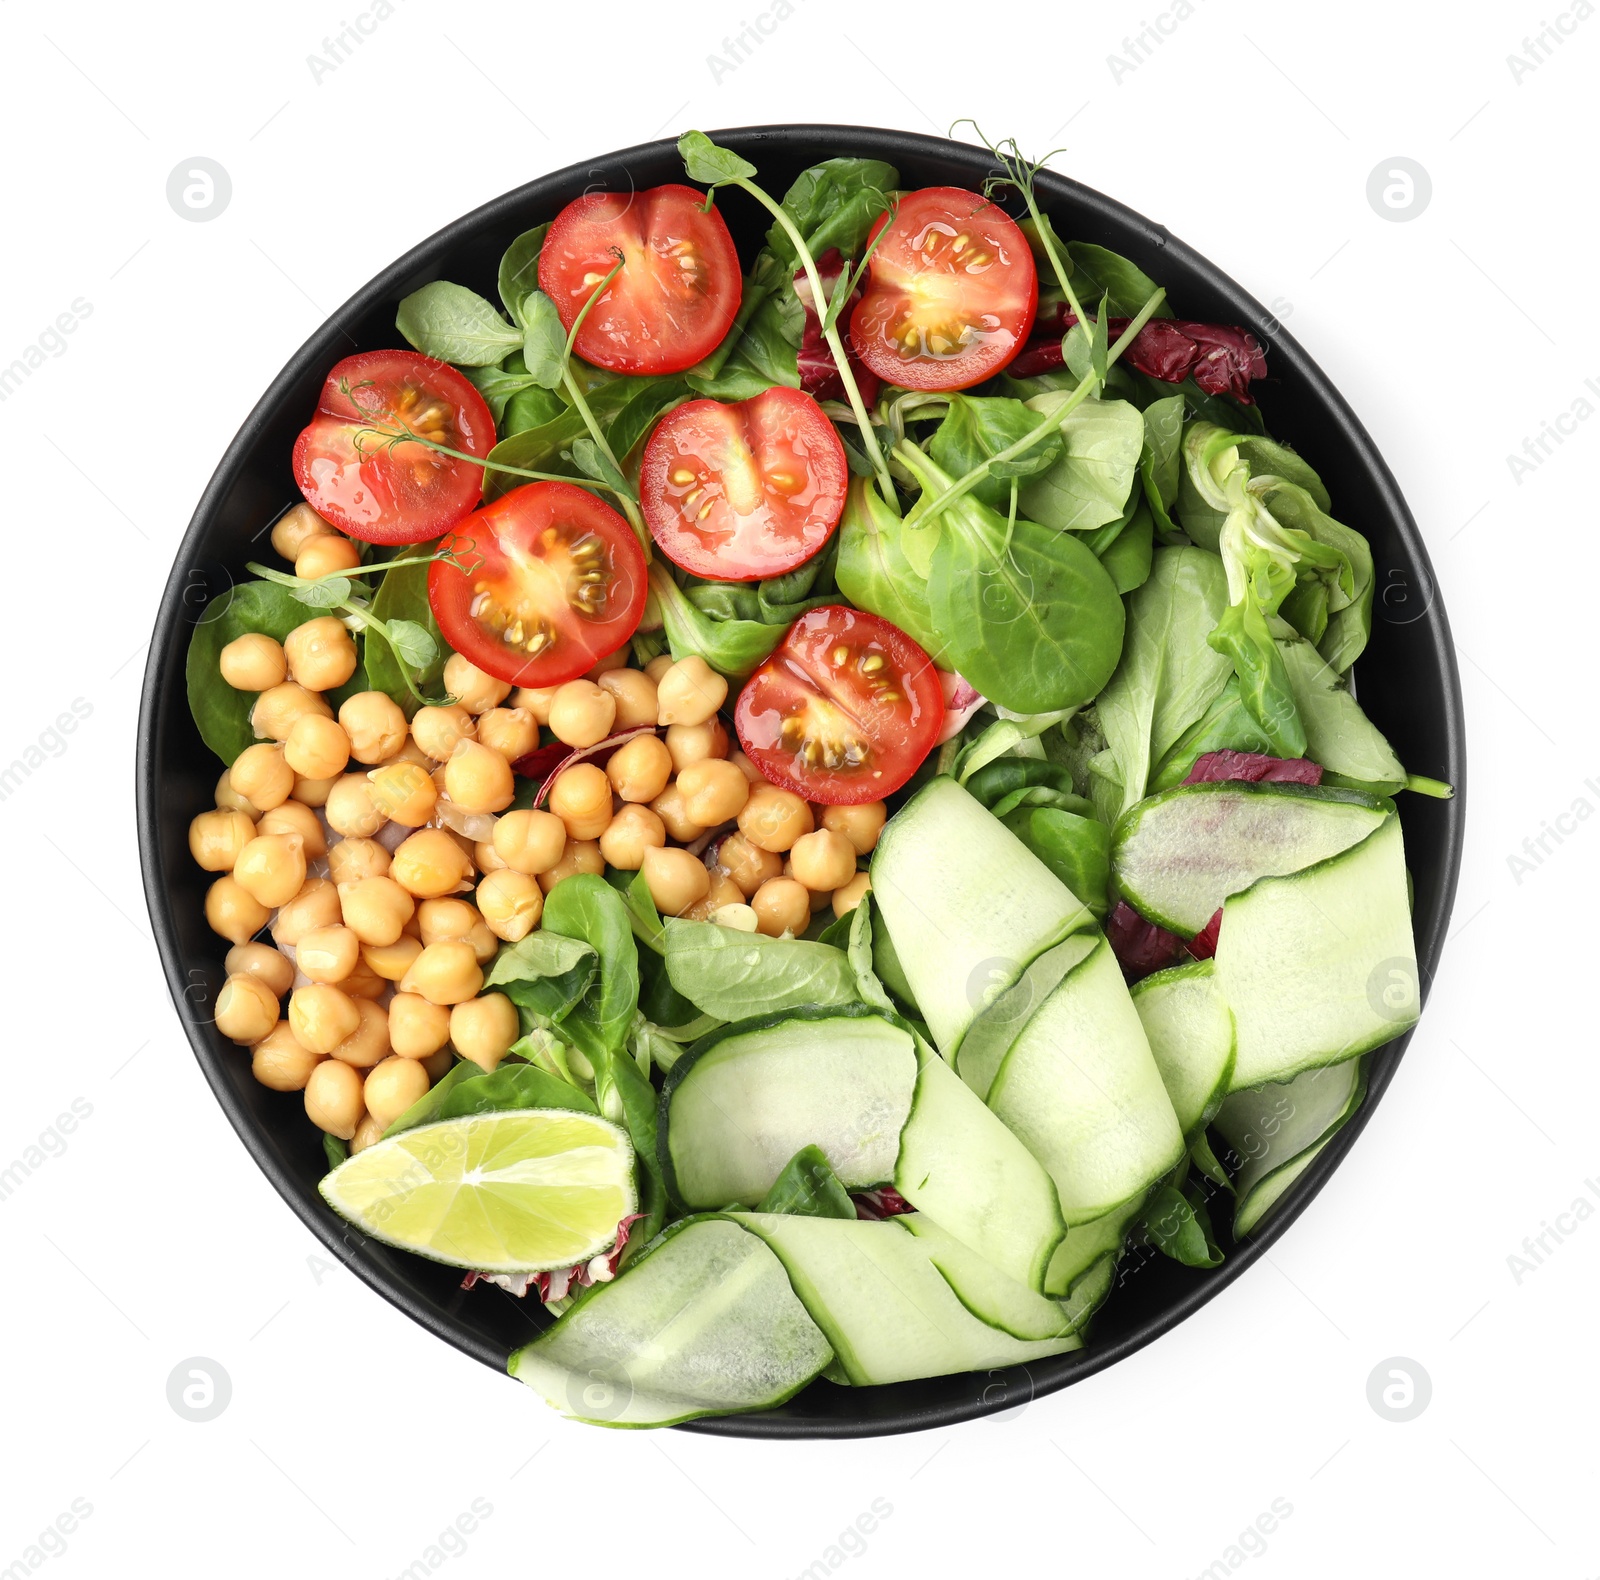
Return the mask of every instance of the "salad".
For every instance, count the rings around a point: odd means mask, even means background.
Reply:
[[[1013,142],[986,190],[909,189],[879,160],[828,158],[773,197],[741,156],[692,131],[679,140],[687,181],[623,195],[591,191],[509,245],[494,301],[438,280],[399,303],[397,346],[337,362],[291,456],[302,499],[271,527],[276,563],[215,601],[194,630],[186,675],[196,727],[223,764],[215,801],[189,828],[210,926],[228,946],[215,1023],[324,1135],[327,1204],[367,1234],[543,1304],[556,1320],[510,1359],[511,1370],[567,1416],[619,1427],[774,1407],[817,1379],[854,1388],[1009,1365],[1082,1347],[1130,1246],[1206,1269],[1257,1226],[1363,1100],[1365,1056],[1415,1023],[1419,999],[1398,794],[1451,792],[1404,767],[1348,686],[1371,629],[1373,557],[1306,460],[1268,435],[1253,390],[1269,371],[1248,331],[1176,318],[1161,288],[1125,257],[1056,232]],[[768,222],[762,245],[740,256],[723,208]]]

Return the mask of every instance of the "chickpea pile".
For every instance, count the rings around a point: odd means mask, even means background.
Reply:
[[[385,692],[349,695],[335,711],[324,694],[345,685],[358,667],[355,641],[341,619],[320,615],[291,630],[283,641],[248,633],[223,647],[220,674],[235,689],[257,693],[250,719],[258,738],[219,779],[214,808],[191,821],[190,853],[214,878],[204,904],[209,926],[230,944],[214,1020],[225,1036],[250,1049],[254,1077],[279,1092],[300,1091],[312,1122],[361,1151],[463,1057],[492,1072],[521,1035],[517,1010],[506,994],[483,990],[484,972],[502,943],[520,941],[539,925],[546,895],[565,876],[641,870],[659,912],[780,937],[800,934],[823,907],[845,916],[869,889],[857,860],[873,850],[885,820],[885,805],[816,806],[763,780],[718,719],[729,685],[699,657],[655,659],[642,671],[624,667],[625,651],[561,687],[516,691],[453,653],[443,669],[450,705],[421,707],[410,720]],[[648,725],[604,762],[578,761],[556,777],[544,810],[513,810],[516,760],[539,746],[542,730],[575,749]],[[305,578],[355,567],[360,551],[305,504],[275,524],[272,545]]]

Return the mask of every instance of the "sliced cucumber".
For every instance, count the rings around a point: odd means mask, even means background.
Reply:
[[[1052,1179],[1023,1143],[973,1094],[935,1051],[924,1045],[911,1114],[904,1130],[894,1176],[895,1187],[906,1200],[1001,1272],[1034,1290],[1042,1289],[1046,1269],[1066,1231]]]
[[[1119,1253],[1111,1253],[1103,1256],[1074,1283],[1069,1293],[1059,1301],[1063,1310],[1076,1331],[1085,1335],[1090,1319],[1109,1296],[1115,1283]]]
[[[1132,998],[1183,1133],[1187,1138],[1203,1128],[1230,1089],[1235,1053],[1235,1031],[1233,1017],[1215,982],[1214,960],[1204,960],[1154,973],[1132,987]]]
[[[1297,872],[1357,844],[1381,824],[1392,809],[1382,801],[1357,791],[1277,783],[1248,784],[1223,781],[1179,786],[1143,800],[1120,819],[1114,834],[1112,855],[1115,883],[1126,900],[1147,919],[1188,939],[1201,930],[1229,896],[1241,892],[1261,877]]]
[[[1237,1089],[1285,1081],[1300,1071],[1349,1059],[1392,1040],[1416,1022],[1421,1008],[1399,818],[1392,814],[1360,844],[1307,869],[1287,876],[1264,878],[1226,903],[1216,958],[1216,983],[1233,1012],[1238,1029],[1233,1085]]]
[[[1081,1341],[1074,1333],[1027,1342],[984,1322],[962,1303],[917,1236],[894,1220],[850,1222],[823,1218],[736,1213],[729,1216],[762,1237],[783,1261],[794,1291],[833,1348],[836,1362],[829,1375],[850,1385],[874,1385],[1010,1366],[1080,1347]]]
[[[1062,1210],[1069,1226],[1104,1217],[1173,1168],[1183,1154],[1183,1136],[1110,944],[1101,938],[1086,958],[1073,968],[1035,1013],[1009,1050],[990,1090],[989,1106],[1023,1141],[1054,1178]]]
[[[996,1267],[921,1212],[899,1216],[893,1221],[914,1235],[963,1305],[982,1322],[1024,1341],[1041,1341],[1074,1333],[1075,1325],[1058,1301],[1046,1298],[999,1271]]]
[[[699,1041],[674,1064],[663,1089],[658,1130],[661,1161],[676,1198],[692,1210],[757,1205],[800,1147],[818,1145],[846,1190],[864,1189],[892,1180],[918,1077],[918,1054],[911,1034],[859,1005],[814,1012],[790,1011],[721,1028]]]
[[[723,1219],[698,1219],[679,1225],[608,1285],[600,1288],[536,1339],[511,1355],[509,1370],[564,1416],[612,1427],[663,1427],[702,1416],[771,1408],[787,1400],[831,1362],[831,1348],[793,1290],[783,1264],[760,1238]]]
[[[1243,1162],[1233,1183],[1237,1199],[1234,1222],[1234,1236],[1242,1237],[1253,1230],[1360,1105],[1366,1086],[1364,1060],[1352,1059],[1339,1064],[1307,1071],[1290,1081],[1238,1092],[1226,1099],[1212,1122]]]
[[[1052,1298],[1073,1300],[1093,1269],[1103,1263],[1114,1266],[1121,1253],[1129,1230],[1148,1198],[1149,1190],[1143,1190],[1101,1217],[1071,1227],[1058,1249],[1046,1274],[1045,1289]]]
[[[962,1041],[955,1065],[958,1074],[979,1097],[986,1100],[993,1080],[1007,1052],[1039,1004],[1057,987],[1068,971],[1081,962],[1096,945],[1099,934],[1080,931],[1037,957],[1015,983],[992,999],[976,1016]]]
[[[940,1051],[952,1061],[969,1026],[995,989],[1010,987],[1038,955],[1093,922],[1090,913],[1033,853],[953,779],[942,777],[930,781],[889,821],[876,848],[871,869],[873,895],[914,998]]]

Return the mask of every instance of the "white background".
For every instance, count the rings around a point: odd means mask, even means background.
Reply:
[[[1518,84],[1506,59],[1551,12],[1526,4],[1274,6],[1203,0],[1179,23],[1162,2],[889,7],[797,0],[756,56],[716,78],[707,56],[772,5],[431,5],[399,0],[355,55],[315,82],[307,57],[371,0],[292,0],[261,7],[7,4],[0,11],[5,202],[0,366],[82,296],[93,312],[0,411],[11,560],[3,761],[22,753],[78,697],[90,719],[4,803],[8,1085],[0,1109],[0,1166],[22,1155],[76,1098],[93,1112],[0,1206],[6,1287],[0,1573],[77,1497],[93,1507],[46,1574],[127,1573],[281,1575],[298,1563],[376,1580],[402,1573],[477,1498],[493,1511],[440,1571],[799,1575],[877,1498],[892,1504],[849,1576],[1037,1567],[1131,1577],[1200,1575],[1278,1498],[1293,1507],[1245,1572],[1588,1576],[1600,1571],[1590,1460],[1597,1373],[1591,1317],[1600,1225],[1590,1218],[1518,1283],[1506,1259],[1600,1177],[1594,1025],[1573,991],[1589,978],[1598,832],[1585,820],[1517,877],[1507,859],[1577,801],[1600,806],[1593,701],[1596,422],[1585,424],[1519,482],[1506,459],[1600,375],[1592,292],[1594,100],[1600,21],[1587,21]],[[250,1162],[205,1087],[157,973],[133,848],[132,753],[144,644],[187,517],[232,433],[295,346],[363,281],[440,225],[537,173],[685,127],[834,119],[941,132],[964,114],[1036,151],[1067,143],[1055,165],[1171,227],[1275,309],[1346,393],[1383,448],[1422,523],[1458,640],[1471,736],[1472,819],[1453,938],[1412,1051],[1351,1159],[1268,1262],[1169,1336],[1111,1371],[1004,1420],[907,1438],[784,1446],[567,1426],[522,1389],[433,1340],[319,1251]],[[228,170],[232,203],[209,224],[179,219],[164,196],[170,171],[198,155]],[[184,1421],[166,1403],[168,1373],[200,1355],[231,1375],[231,1404],[211,1423]],[[1368,173],[1397,155],[1419,161],[1433,181],[1427,211],[1395,224],[1368,205]],[[1398,1425],[1368,1406],[1368,1374],[1401,1355],[1432,1377],[1427,1411]],[[1159,14],[1172,34],[1119,82],[1106,57]]]

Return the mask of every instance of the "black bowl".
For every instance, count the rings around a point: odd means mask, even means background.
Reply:
[[[248,1059],[211,1024],[224,950],[201,913],[206,879],[187,856],[187,822],[210,804],[219,765],[202,744],[185,705],[184,656],[192,625],[207,602],[261,556],[269,524],[297,498],[289,455],[328,368],[346,354],[400,344],[394,309],[403,296],[437,277],[464,283],[493,300],[498,259],[509,241],[591,187],[645,187],[684,179],[674,143],[662,140],[542,177],[460,219],[399,260],[351,298],[293,357],[245,421],[204,493],[176,560],[155,626],[145,678],[137,771],[138,818],[148,904],[169,983],[197,1058],[230,1121],[278,1191],[333,1254],[421,1325],[495,1369],[546,1321],[542,1308],[485,1285],[463,1293],[458,1273],[365,1239],[325,1208],[315,1189],[325,1167],[322,1143],[296,1096],[276,1094],[252,1080]],[[1464,724],[1455,655],[1421,536],[1392,476],[1362,425],[1319,368],[1250,295],[1169,232],[1096,192],[1045,170],[1036,189],[1061,234],[1103,244],[1129,257],[1166,288],[1180,316],[1248,325],[1267,346],[1271,379],[1257,386],[1271,432],[1299,449],[1327,480],[1338,514],[1368,535],[1377,567],[1377,614],[1370,646],[1359,667],[1362,703],[1411,769],[1455,784],[1453,802],[1405,798],[1407,853],[1415,880],[1415,928],[1424,988],[1436,969],[1457,880],[1463,828]],[[694,1430],[753,1437],[852,1437],[936,1427],[1017,1406],[1111,1365],[1170,1329],[1238,1279],[1285,1232],[1349,1151],[1396,1071],[1407,1037],[1372,1056],[1367,1101],[1250,1241],[1231,1250],[1219,1271],[1192,1271],[1160,1256],[1129,1263],[1085,1350],[1002,1373],[961,1375],[870,1389],[845,1389],[820,1381],[777,1411],[694,1423]],[[801,168],[834,154],[873,156],[895,164],[906,187],[943,183],[977,189],[994,167],[986,150],[937,138],[847,125],[734,129],[715,136],[753,162],[766,189],[781,194]],[[718,201],[747,257],[767,219],[743,193],[728,192]]]

